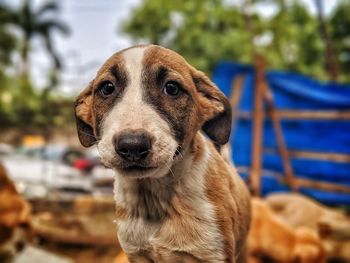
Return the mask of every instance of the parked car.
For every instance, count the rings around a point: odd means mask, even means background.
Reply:
[[[11,145],[3,143],[0,143],[0,158],[11,154],[14,152],[14,148]]]
[[[92,183],[90,178],[86,175],[90,173],[94,165],[94,163],[88,159],[82,151],[65,145],[47,145],[43,147],[31,148],[19,148],[14,153],[2,157],[2,161],[12,178],[17,181],[23,181],[32,184],[41,184],[50,189],[57,189],[71,191],[91,192],[92,188]]]

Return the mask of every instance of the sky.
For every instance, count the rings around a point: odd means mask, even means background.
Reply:
[[[131,46],[134,42],[127,36],[119,31],[119,27],[124,20],[128,18],[133,9],[140,4],[142,0],[60,0],[61,10],[58,18],[67,23],[70,28],[71,32],[70,36],[65,37],[57,33],[54,34],[54,46],[63,60],[63,64],[62,81],[59,87],[59,92],[70,96],[74,96],[87,85],[89,81],[93,79],[98,69],[109,56],[121,49]],[[50,62],[40,39],[34,39],[32,47],[33,51],[30,58],[32,76],[37,86],[41,87],[45,85],[47,72],[49,68]],[[271,5],[259,4],[257,11],[267,16],[271,15],[275,11]],[[338,0],[324,0],[324,7],[326,15],[331,12]],[[315,13],[314,0],[302,0],[309,8],[311,13]],[[21,3],[21,0],[2,0],[10,5],[17,6]],[[243,0],[226,0],[228,4],[237,4]],[[36,7],[47,0],[33,0]]]

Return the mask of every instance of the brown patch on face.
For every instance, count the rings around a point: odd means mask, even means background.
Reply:
[[[172,126],[173,135],[182,148],[187,148],[197,131],[203,128],[207,135],[217,143],[222,144],[226,143],[230,134],[231,126],[231,109],[228,101],[222,93],[202,72],[198,71],[186,62],[184,58],[172,51],[158,46],[150,46],[145,52],[143,63],[144,67],[142,78],[144,85],[144,92],[146,101],[152,105],[168,122]],[[176,82],[182,91],[179,97],[172,97],[164,93],[163,89],[167,82]]]
[[[166,119],[172,129],[174,137],[181,147],[186,146],[191,138],[193,138],[194,134],[200,127],[197,110],[195,106],[194,89],[194,84],[189,69],[185,60],[174,52],[155,46],[146,49],[143,62],[144,66],[142,77],[142,81],[144,84],[144,92],[145,100],[154,107],[157,112]],[[166,83],[171,81],[177,83],[182,90],[180,95],[174,98],[165,94],[163,90]]]
[[[78,97],[75,104],[75,111],[78,134],[80,140],[83,146],[88,147],[94,144],[99,139],[100,135],[101,122],[116,102],[122,95],[128,81],[128,77],[124,65],[122,51],[115,54],[110,58],[105,63],[98,72],[96,77],[90,84]],[[111,95],[107,97],[101,94],[101,87],[107,83],[112,83],[115,88],[115,92]]]

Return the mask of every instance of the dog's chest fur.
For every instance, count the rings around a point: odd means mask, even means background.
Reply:
[[[215,218],[215,209],[206,197],[204,181],[207,167],[210,157],[210,148],[205,146],[202,155],[195,161],[191,158],[182,162],[181,167],[173,167],[173,172],[164,178],[154,179],[146,185],[139,184],[128,185],[123,178],[117,177],[115,188],[115,195],[117,206],[121,206],[126,208],[128,214],[133,217],[121,218],[117,219],[118,237],[122,247],[130,255],[144,253],[151,259],[157,262],[171,262],[170,259],[174,259],[178,252],[188,254],[194,262],[205,259],[206,262],[224,262],[224,242]],[[152,209],[146,212],[145,207]],[[147,188],[140,191],[140,187]],[[157,221],[153,216],[161,219]]]

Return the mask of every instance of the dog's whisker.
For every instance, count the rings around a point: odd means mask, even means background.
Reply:
[[[178,151],[179,156],[182,158],[184,158],[184,157],[182,153],[183,152]]]
[[[184,157],[182,153],[179,149],[180,148],[181,150],[182,146],[180,145],[178,145],[178,147],[175,152],[175,154],[176,154],[181,157],[182,160]]]
[[[171,168],[168,164],[165,163],[166,166],[169,170],[173,177],[174,178],[175,178],[175,174],[173,172]]]

